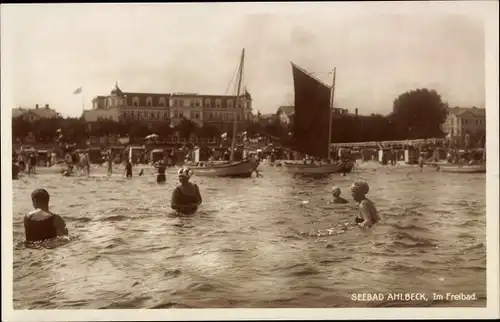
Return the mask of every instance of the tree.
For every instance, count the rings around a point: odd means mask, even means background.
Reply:
[[[33,131],[33,127],[31,123],[27,121],[26,121],[21,117],[16,117],[12,119],[12,138],[15,139],[20,138],[18,139],[23,140],[28,134],[28,133]]]
[[[197,124],[192,121],[188,119],[184,118],[183,117],[179,124],[175,127],[175,130],[179,132],[179,136],[182,138],[187,139],[189,139],[190,135],[197,132]]]
[[[443,102],[441,96],[434,90],[430,90],[425,88],[409,91],[402,94],[394,100],[393,107],[393,111],[390,115],[389,118],[396,127],[398,133],[408,139],[420,138],[440,137],[444,135],[439,126],[445,121],[447,113],[447,104]]]
[[[214,126],[207,124],[206,124],[199,128],[197,133],[200,137],[205,138],[210,138],[219,137],[221,134],[218,128]]]
[[[174,129],[170,127],[170,121],[168,120],[161,120],[163,121],[152,123],[152,124],[151,130],[150,128],[151,133],[155,133],[161,137],[165,138],[172,134],[174,131]]]
[[[259,136],[262,132],[263,134],[264,130],[261,124],[257,122],[254,122],[251,121],[247,122],[245,127],[247,132],[247,136],[250,137],[254,137]]]
[[[151,131],[147,124],[143,121],[139,120],[133,120],[129,125],[129,135],[131,139],[144,139],[147,135],[151,134]]]

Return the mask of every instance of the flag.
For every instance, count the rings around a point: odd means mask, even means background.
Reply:
[[[82,91],[82,87],[78,87],[80,88],[75,89],[73,93],[74,94],[80,94]]]

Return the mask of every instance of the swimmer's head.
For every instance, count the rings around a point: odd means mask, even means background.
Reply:
[[[33,191],[31,195],[33,207],[35,208],[39,208],[44,209],[48,208],[49,202],[50,197],[48,192],[44,189],[37,189]]]
[[[332,193],[334,197],[339,197],[341,193],[341,191],[339,187],[334,186],[333,188],[332,186]]]
[[[192,172],[189,168],[185,167],[178,169],[178,176],[179,180],[181,183],[185,183],[189,181],[190,177],[192,176]]]
[[[350,190],[351,192],[351,196],[352,196],[354,200],[359,201],[363,200],[365,196],[369,191],[369,186],[366,181],[360,180],[356,180],[351,186]]]

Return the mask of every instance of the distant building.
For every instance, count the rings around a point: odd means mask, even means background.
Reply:
[[[280,106],[277,111],[276,116],[281,120],[279,121],[283,124],[289,124],[293,121],[294,111],[295,113],[294,106]]]
[[[44,107],[40,107],[37,103],[34,108],[24,108],[20,107],[12,110],[12,118],[20,117],[24,120],[29,122],[33,122],[41,119],[52,118],[57,118],[61,115],[54,110],[50,108],[46,103]]]
[[[241,121],[253,119],[252,108],[252,99],[249,93],[245,90],[237,104],[236,100],[236,96],[220,95],[205,95],[194,93],[148,93],[122,92],[117,83],[108,96],[97,96],[92,100],[93,109],[85,114],[94,110],[118,109],[120,119],[125,119],[130,118],[138,120],[144,120],[150,122],[169,121],[171,126],[177,125],[183,118],[191,120],[200,126],[209,125],[216,127],[221,131],[227,131],[232,130],[235,119]],[[114,115],[117,112],[109,112]]]
[[[293,105],[289,105],[285,106],[280,106],[277,111],[276,114],[282,124],[290,124],[293,120],[295,114],[295,110]],[[349,115],[348,111],[347,109],[335,108],[336,107],[332,108],[332,118],[337,117],[343,115]],[[354,115],[357,115],[357,110],[356,108],[356,114]]]
[[[473,135],[481,132],[485,132],[486,127],[485,118],[485,109],[474,107],[469,108],[457,107],[449,108],[447,117],[445,121],[442,125],[442,130],[448,135],[452,137],[461,137],[467,135],[465,134]]]
[[[83,117],[86,122],[96,122],[100,120],[107,120],[120,121],[121,117],[121,112],[118,107],[113,107],[111,108],[101,109],[85,110],[83,113]]]

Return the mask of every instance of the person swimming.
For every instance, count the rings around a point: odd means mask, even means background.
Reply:
[[[327,202],[329,203],[338,204],[343,204],[348,203],[348,201],[340,196],[341,192],[341,189],[335,186],[332,189],[332,193],[333,197],[331,201]]]
[[[127,178],[131,178],[132,176],[132,165],[131,160],[127,160],[125,167],[125,171],[126,175]]]
[[[157,179],[157,183],[165,183],[166,181],[166,177],[165,173],[166,169],[166,165],[164,161],[162,160],[158,161],[160,162],[155,163],[154,167],[158,169]]]
[[[26,214],[24,218],[24,222],[26,241],[29,242],[35,242],[62,236],[68,236],[68,230],[65,221],[61,216],[54,214],[49,211],[49,201],[50,197],[48,192],[44,189],[36,189],[31,193],[32,203],[35,210],[34,210]]]
[[[371,227],[375,224],[380,220],[377,210],[374,205],[372,201],[366,198],[366,195],[369,191],[369,186],[365,181],[361,180],[356,180],[352,185],[350,189],[351,190],[351,194],[354,200],[359,203],[359,214],[356,216],[355,221],[360,227]]]
[[[191,214],[195,212],[202,203],[202,198],[199,189],[197,185],[189,182],[192,173],[190,169],[185,167],[178,170],[178,177],[181,184],[175,188],[172,194],[171,201],[171,208],[181,213],[186,214]]]

